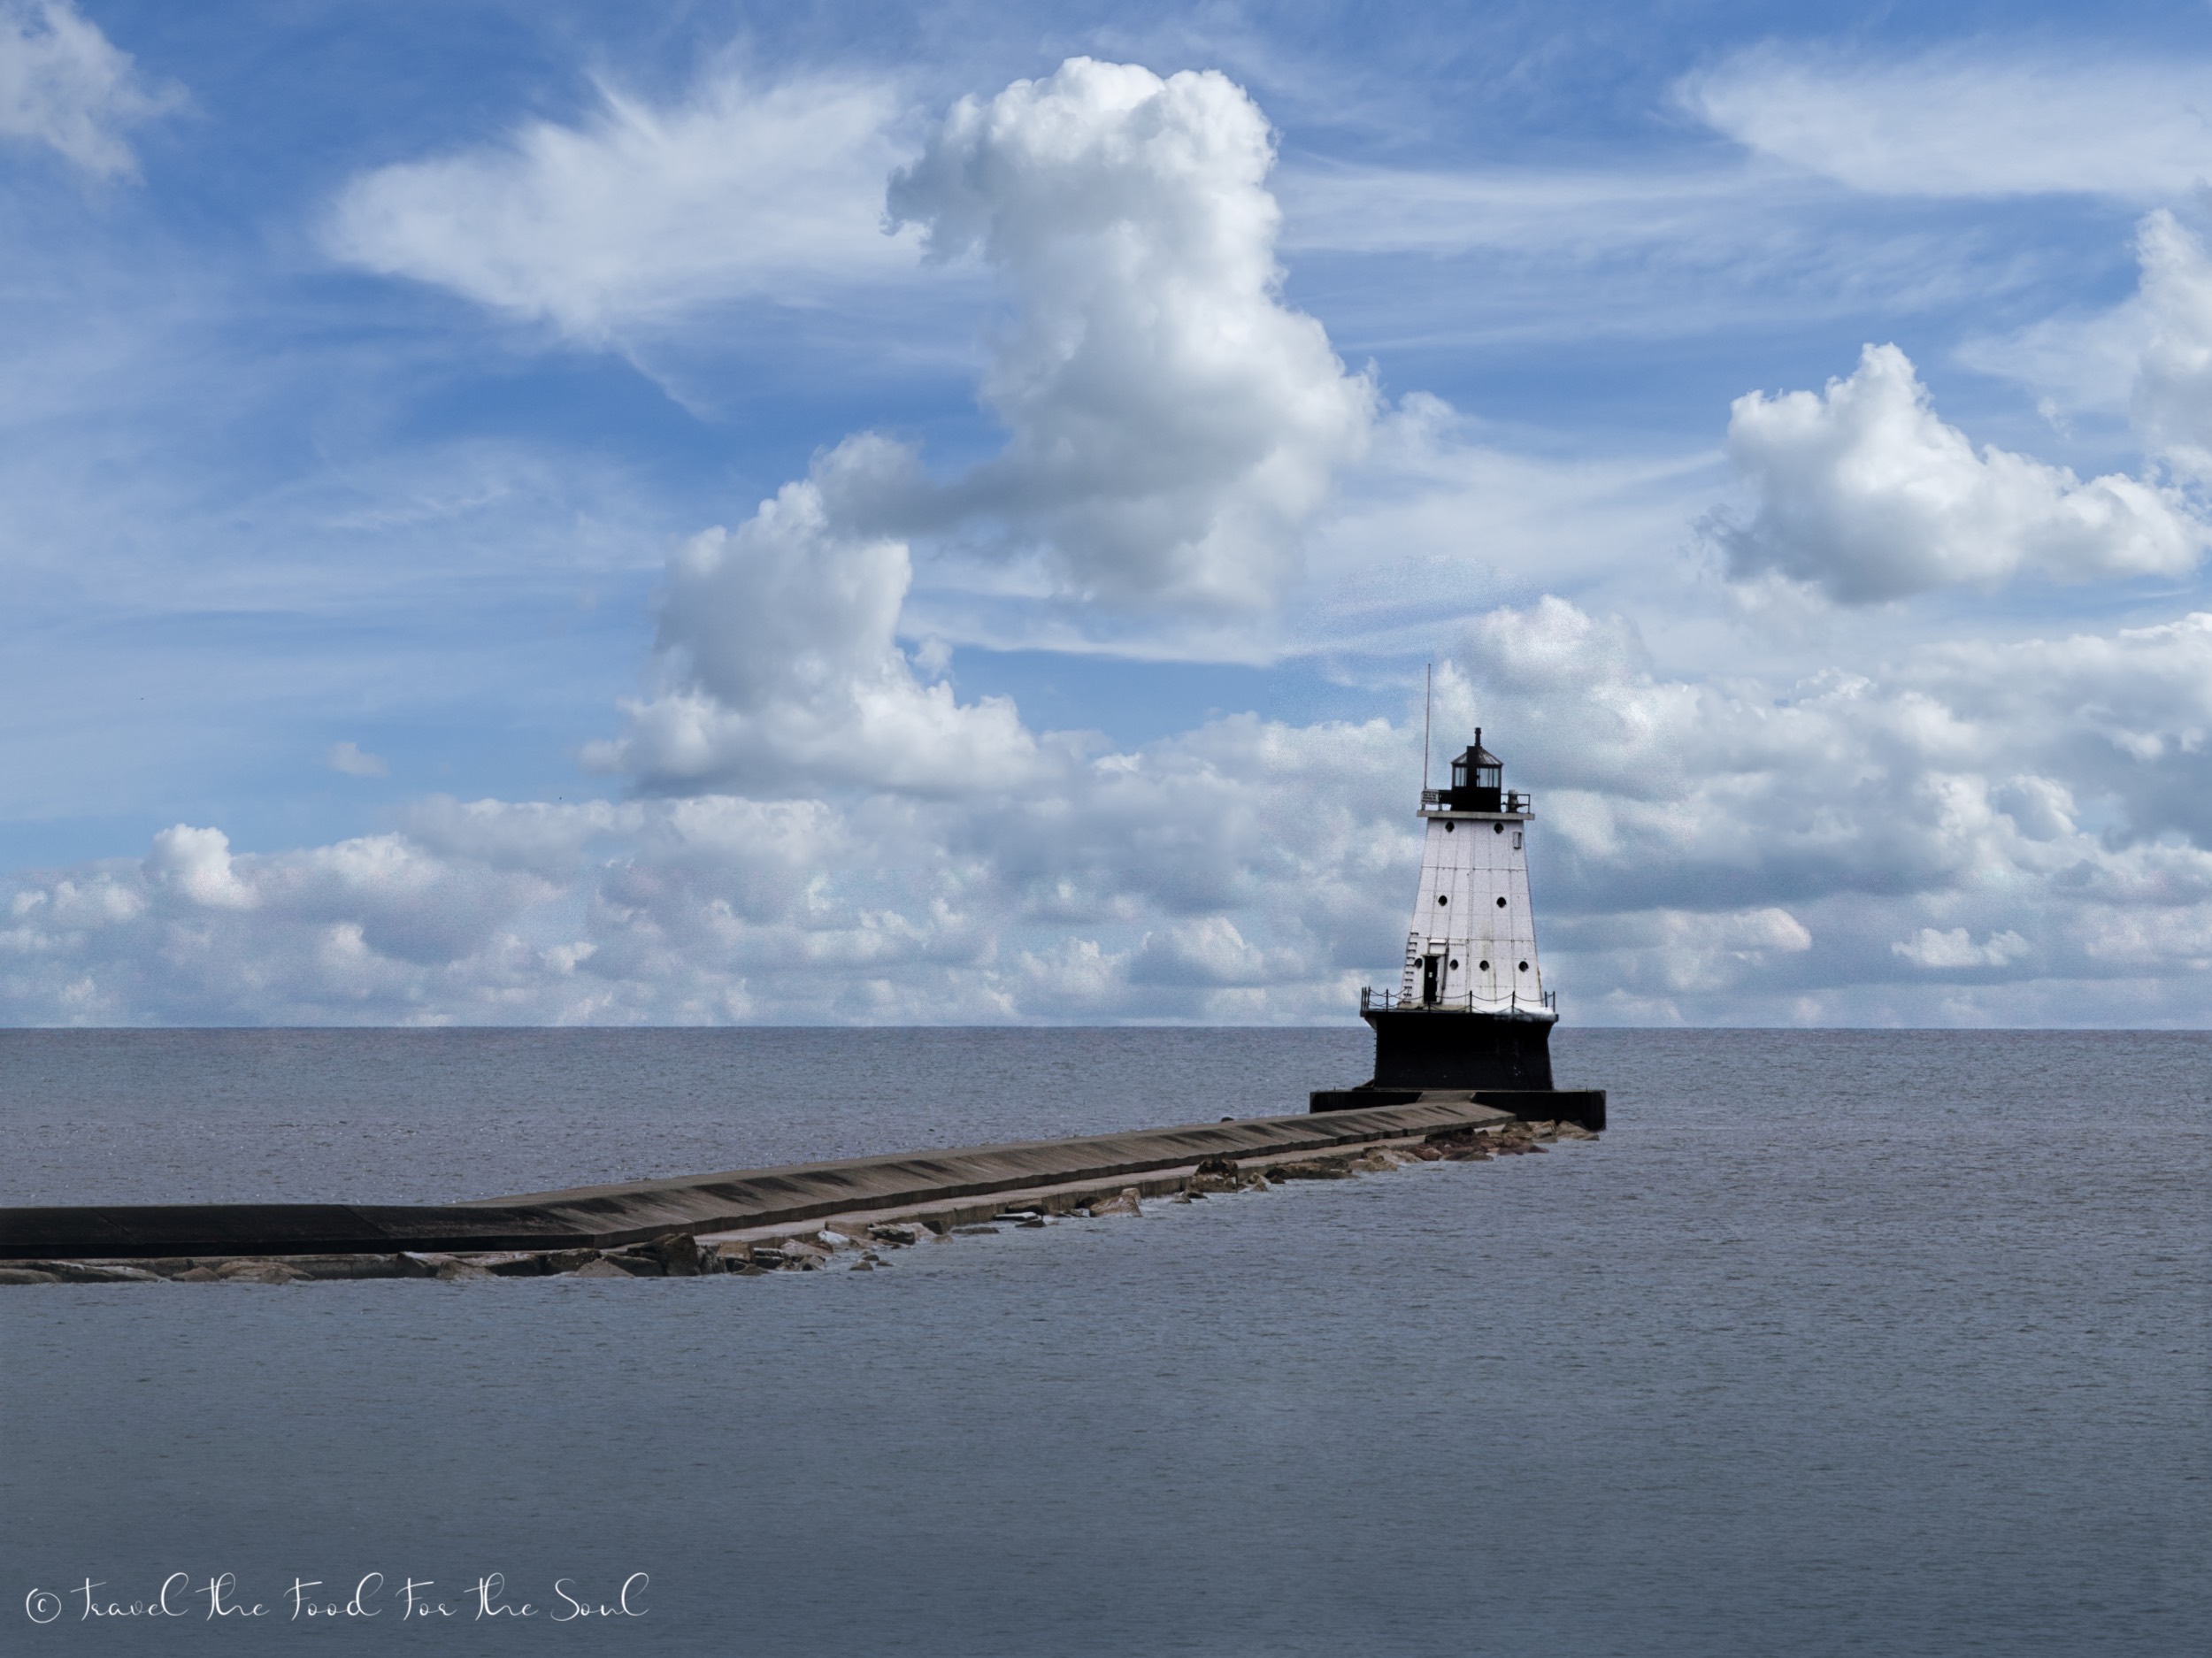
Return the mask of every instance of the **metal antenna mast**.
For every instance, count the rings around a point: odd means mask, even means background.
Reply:
[[[1425,664],[1425,710],[1422,787],[1425,795],[1428,789],[1430,768],[1431,715],[1432,704],[1432,663]]]

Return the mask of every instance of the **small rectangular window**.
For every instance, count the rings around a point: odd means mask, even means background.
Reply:
[[[1513,834],[1512,841],[1513,849],[1519,850],[1523,848],[1523,832],[1516,830]]]

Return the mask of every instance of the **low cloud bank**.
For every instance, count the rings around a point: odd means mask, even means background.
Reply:
[[[157,836],[145,858],[15,878],[0,932],[0,1002],[13,1021],[1305,1020],[1344,1014],[1360,981],[1388,981],[1417,857],[1410,812],[1418,733],[1412,723],[1294,726],[1239,716],[1135,750],[1081,754],[1071,741],[1027,737],[1027,771],[914,789],[758,800],[725,794],[575,806],[431,801],[394,833],[294,853],[239,855],[218,830],[180,825]],[[1791,685],[1693,683],[1653,671],[1631,626],[1555,600],[1480,618],[1438,693],[1443,730],[1482,718],[1538,802],[1536,890],[1555,972],[1582,1020],[1694,1018],[1717,1004],[1753,1019],[2201,1021],[2212,1003],[2212,614],[2154,627],[1914,652],[1876,676],[1829,672]]]

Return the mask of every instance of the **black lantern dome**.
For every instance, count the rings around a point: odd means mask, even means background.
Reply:
[[[1471,745],[1451,761],[1451,786],[1443,802],[1448,810],[1495,812],[1502,810],[1502,761],[1482,746],[1481,728],[1477,727]]]

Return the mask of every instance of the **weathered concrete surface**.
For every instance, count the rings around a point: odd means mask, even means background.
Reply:
[[[956,1197],[873,1209],[841,1211],[834,1217],[797,1223],[772,1223],[697,1235],[701,1248],[729,1252],[819,1229],[861,1238],[875,1226],[904,1224],[921,1234],[941,1235],[956,1228],[1002,1221],[1012,1211],[1060,1217],[1090,1209],[1094,1201],[1133,1189],[1142,1198],[1227,1193],[1265,1183],[1283,1165],[1311,1159],[1313,1152],[1294,1149],[1229,1160],[1217,1155],[1139,1174],[1061,1181],[980,1196]],[[1427,1130],[1336,1148],[1333,1156],[1417,1147],[1428,1133],[1452,1132],[1450,1125],[1442,1130]],[[1480,1130],[1502,1125],[1498,1118],[1487,1117],[1465,1127]],[[1225,1163],[1230,1173],[1214,1171]]]
[[[1606,1090],[1577,1089],[1484,1087],[1468,1091],[1476,1102],[1496,1107],[1524,1120],[1566,1121],[1595,1133],[1606,1128]],[[1371,1106],[1406,1103],[1440,1096],[1417,1088],[1392,1086],[1372,1082],[1351,1088],[1314,1091],[1310,1097],[1310,1109],[1316,1113],[1368,1109]]]
[[[1367,1144],[1512,1120],[1513,1114],[1459,1094],[1431,1094],[1409,1103],[1280,1117],[1240,1119],[1113,1134],[853,1159],[518,1195],[449,1206],[291,1205],[276,1204],[53,1207],[0,1209],[0,1260],[302,1255],[608,1248],[663,1237],[787,1226],[862,1211],[899,1211],[1069,1184],[1143,1185],[1138,1177],[1187,1169],[1210,1156],[1244,1160],[1355,1149]]]

